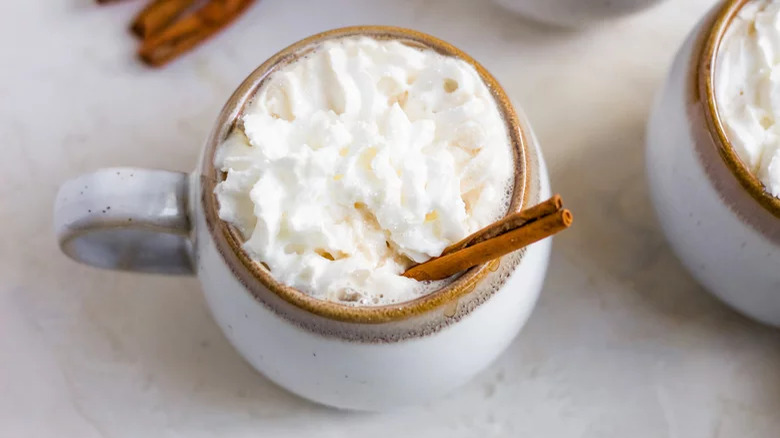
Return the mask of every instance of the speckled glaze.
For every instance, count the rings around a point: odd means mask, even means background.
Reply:
[[[66,182],[60,187],[54,210],[55,231],[62,251],[72,258],[101,268],[154,273],[179,274],[192,274],[189,234],[190,226],[187,210],[188,175],[183,173],[133,168],[107,168],[83,175]]]
[[[537,21],[549,24],[570,27],[580,27],[606,20],[615,18],[637,12],[660,2],[662,0],[495,0],[501,5]]]
[[[395,39],[414,46],[430,48],[445,55],[458,57],[473,65],[494,96],[512,142],[516,173],[510,211],[517,211],[550,197],[547,171],[537,143],[525,119],[517,115],[501,87],[487,71],[462,51],[434,37],[410,30],[383,26],[342,28],[312,36],[277,53],[250,75],[238,88],[223,109],[206,144],[197,170],[188,178],[187,213],[179,216],[187,222],[186,239],[193,270],[198,275],[213,317],[239,352],[256,368],[279,385],[312,400],[340,408],[378,410],[420,402],[445,393],[464,383],[494,360],[510,343],[530,315],[542,285],[551,246],[550,238],[491,262],[471,269],[447,287],[411,302],[379,307],[358,307],[316,300],[306,294],[277,282],[263,266],[252,261],[241,248],[241,240],[235,229],[218,219],[214,187],[223,176],[212,166],[215,149],[235,127],[246,104],[271,73],[317,47],[324,40],[360,35],[381,39]],[[83,219],[80,215],[56,215],[70,218],[57,226],[60,243],[72,240],[70,224]],[[134,269],[131,264],[95,263],[83,253],[70,250],[69,256],[101,267]],[[149,212],[148,221],[136,221],[121,228],[136,227],[157,221],[161,212]],[[58,201],[58,212],[76,208],[68,201]],[[138,198],[132,198],[122,211],[139,208]],[[60,199],[73,193],[68,182],[60,193]],[[182,237],[181,228],[161,230]],[[112,197],[106,192],[95,202],[99,204]]]
[[[730,0],[716,5],[691,33],[676,58],[650,120],[648,128],[647,169],[653,200],[664,230],[674,250],[687,268],[700,283],[725,302],[746,315],[768,324],[780,326],[780,200],[765,192],[759,180],[749,172],[731,147],[718,114],[713,89],[713,70],[720,42],[729,23],[746,0]]]

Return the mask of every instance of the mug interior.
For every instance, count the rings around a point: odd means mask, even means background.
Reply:
[[[414,47],[433,50],[443,55],[459,58],[472,66],[490,90],[503,121],[512,146],[514,162],[514,183],[508,214],[526,208],[528,203],[527,183],[529,179],[527,140],[516,114],[505,92],[493,76],[471,57],[455,47],[432,36],[408,29],[385,26],[359,26],[332,30],[306,38],[278,52],[259,67],[239,86],[225,106],[207,143],[200,168],[202,204],[210,234],[223,256],[228,252],[236,254],[238,263],[234,263],[232,258],[224,257],[233,272],[250,292],[258,299],[265,292],[257,286],[262,286],[283,300],[297,307],[326,318],[344,322],[381,323],[404,319],[444,306],[471,292],[480,280],[497,267],[499,259],[469,269],[448,285],[411,301],[379,306],[360,306],[320,300],[276,280],[268,269],[252,259],[242,247],[244,240],[238,229],[218,218],[219,207],[214,190],[216,185],[226,176],[214,167],[214,156],[217,149],[233,130],[240,126],[240,120],[247,105],[272,74],[318,48],[325,41],[352,37],[365,36],[380,40],[395,40]]]

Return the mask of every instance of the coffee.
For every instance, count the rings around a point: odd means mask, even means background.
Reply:
[[[780,56],[780,3],[766,0],[754,0],[745,5],[731,23],[718,51],[715,81],[715,89],[718,111],[730,142],[737,154],[750,171],[763,183],[766,191],[776,197],[780,197],[780,68],[777,64]]]
[[[352,37],[325,42],[307,55],[276,71],[264,82],[242,116],[237,128],[216,152],[215,165],[226,177],[216,188],[220,218],[235,226],[245,238],[243,248],[256,262],[264,264],[279,281],[320,299],[362,305],[382,305],[414,299],[442,286],[420,282],[400,276],[411,265],[439,255],[444,248],[506,214],[514,178],[513,154],[506,127],[491,93],[474,68],[464,61],[394,41],[382,41],[366,37]]]

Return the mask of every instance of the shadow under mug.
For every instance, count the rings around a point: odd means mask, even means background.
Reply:
[[[219,219],[214,187],[223,177],[212,164],[215,150],[234,128],[248,102],[270,75],[329,40],[359,36],[394,40],[464,60],[475,69],[492,93],[513,147],[515,183],[509,212],[520,210],[550,197],[548,175],[536,141],[524,118],[519,118],[500,85],[482,66],[458,49],[434,37],[411,30],[384,26],[339,28],[309,37],[269,58],[240,85],[222,111],[202,153],[199,167],[191,174],[127,168],[99,170],[64,183],[58,195],[55,210],[56,233],[63,251],[73,259],[102,268],[173,274],[197,274],[212,314],[228,339],[250,364],[280,386],[313,401],[341,408],[375,410],[422,402],[452,390],[489,365],[510,343],[527,319],[540,292],[549,257],[550,238],[465,272],[450,285],[415,300],[388,306],[360,307],[318,300],[275,280],[270,272],[243,252],[241,237],[234,228]]]

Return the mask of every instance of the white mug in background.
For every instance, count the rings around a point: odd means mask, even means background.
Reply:
[[[378,410],[425,401],[453,390],[485,368],[507,347],[528,318],[541,289],[549,257],[551,242],[549,238],[495,261],[470,269],[448,286],[413,301],[378,307],[359,307],[318,300],[276,281],[269,271],[242,251],[239,232],[219,219],[214,186],[224,177],[213,165],[215,149],[233,129],[248,102],[270,74],[306,54],[326,40],[355,36],[397,40],[461,59],[473,66],[492,92],[513,146],[515,180],[510,208],[513,213],[550,197],[548,175],[535,138],[526,121],[517,115],[502,88],[487,71],[462,51],[434,37],[410,30],[383,26],[341,28],[313,36],[280,51],[251,74],[238,88],[221,113],[203,151],[199,167],[191,174],[126,168],[100,170],[65,183],[58,194],[55,212],[55,227],[62,250],[72,258],[97,267],[136,271],[198,275],[213,317],[238,351],[256,368],[277,384],[306,398],[335,407],[363,410]]]
[[[758,179],[752,175],[735,153],[726,135],[717,110],[714,89],[714,68],[719,46],[727,27],[746,0],[728,0],[717,5],[693,30],[678,53],[649,121],[647,143],[647,170],[653,201],[664,231],[674,251],[694,277],[715,295],[741,312],[764,323],[780,326],[780,200],[767,193]]]
[[[605,20],[616,18],[640,11],[663,0],[525,0],[495,0],[504,7],[521,14],[533,20],[548,24],[569,27],[580,27],[596,23]]]

